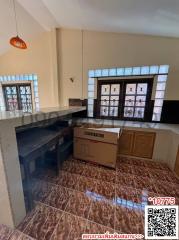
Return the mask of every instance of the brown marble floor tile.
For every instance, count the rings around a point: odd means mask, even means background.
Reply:
[[[72,192],[72,190],[65,188],[61,186],[55,186],[47,198],[45,198],[43,202],[48,205],[56,208],[62,210],[64,210],[66,206]]]
[[[87,218],[88,216],[89,211],[91,203],[91,200],[89,196],[84,193],[79,192],[75,191],[73,191],[72,196],[71,194],[70,199],[65,210],[65,211],[81,217]]]
[[[77,162],[73,161],[65,161],[63,164],[62,170],[65,171],[76,174],[83,175],[83,174],[85,168],[85,164],[80,163],[76,161]]]
[[[86,228],[84,232],[84,233],[89,234],[103,234],[107,232],[112,233],[114,233],[114,230],[113,229],[99,224],[89,221],[88,220]]]
[[[126,156],[120,156],[117,158],[117,162],[120,166],[120,164],[132,164],[133,162],[131,158]]]
[[[62,215],[62,212],[50,207],[48,207],[45,205],[42,204],[37,207],[37,212],[34,217],[27,226],[27,227],[24,232],[26,234],[32,237],[33,238],[40,240],[49,240],[52,234]]]
[[[157,191],[158,194],[161,195],[169,197],[176,197],[175,194],[176,196],[173,186],[172,188],[173,184],[172,183],[164,181],[156,181],[155,184]]]
[[[109,182],[115,183],[116,179],[116,170],[110,169],[101,168],[99,176],[99,180]]]
[[[2,224],[0,224],[0,240],[8,240],[10,236],[13,232],[14,231],[10,228]]]
[[[90,164],[86,164],[86,166],[83,172],[83,176],[96,179],[100,179],[100,171],[101,171],[100,167]]]
[[[145,163],[145,167],[146,167],[158,170],[165,170],[170,171],[169,167],[164,163],[161,163],[154,161],[147,160],[143,163]]]
[[[83,192],[95,192],[96,190],[96,180],[91,178],[83,177],[85,176],[80,176],[78,180],[78,181],[75,186],[75,190],[77,190]]]
[[[175,205],[179,205],[179,198],[177,198],[179,197],[175,198]]]
[[[86,226],[87,220],[85,220],[76,216],[67,213],[63,213],[62,217],[59,222],[50,240],[74,240],[81,239],[81,237],[84,232]]]
[[[150,169],[145,167],[139,166],[133,166],[133,173],[134,175],[146,177],[151,178],[152,177],[150,173]]]
[[[28,224],[34,216],[36,213],[37,212],[36,208],[36,206],[33,210],[28,213],[27,214],[26,216],[18,226],[17,229],[22,232],[24,231]]]
[[[32,238],[31,237],[24,234],[21,234],[18,240],[34,240],[36,239]]]
[[[29,237],[31,236],[26,235],[21,232],[17,230],[15,230],[8,240],[34,240],[36,239]]]
[[[55,186],[50,183],[43,181],[38,181],[34,180],[32,183],[32,192],[33,198],[34,200],[43,202],[44,199],[50,194],[54,187]]]
[[[56,182],[57,185],[60,185],[71,189],[75,189],[77,182],[78,184],[79,175],[70,173],[65,171],[60,171],[59,176]]]
[[[141,201],[139,193],[135,188],[129,188],[125,186],[117,185],[116,186],[116,204],[118,205],[125,204],[125,202],[129,204],[131,201],[131,205],[133,203],[141,203]]]
[[[134,177],[135,185],[136,189],[143,190],[147,190],[151,192],[156,192],[157,194],[157,188],[155,183],[151,180],[149,178],[140,176],[141,177],[136,176]]]
[[[146,166],[145,163],[146,165],[146,160],[135,158],[131,158],[130,160],[130,164],[135,165],[133,166],[138,166],[141,167],[139,166],[144,167]]]
[[[159,164],[155,167],[161,170],[170,171],[172,171],[170,169],[166,163],[157,163]]]
[[[124,173],[133,174],[133,166],[129,164],[125,164],[121,163],[123,164],[118,163],[117,166],[117,172],[118,172]]]
[[[101,181],[97,180],[96,183],[95,193],[98,195],[103,197],[108,200],[113,201],[115,200],[115,184],[108,182]]]
[[[160,182],[160,180],[164,181],[168,181],[168,176],[170,176],[170,172],[168,171],[161,170],[157,169],[151,169],[150,175],[151,174],[152,175],[152,179],[155,180],[159,180]]]
[[[157,193],[151,192],[147,192],[147,204],[149,205],[153,205],[153,202],[148,200],[150,199],[148,198],[161,197],[165,197],[165,196]]]
[[[20,231],[16,230],[14,230],[10,237],[9,236],[8,240],[19,240],[20,236],[22,233]]]
[[[171,171],[166,173],[168,173],[166,176],[166,181],[177,184],[179,184],[179,178],[174,174],[176,173],[174,173]]]
[[[119,230],[121,232],[130,234],[128,233],[136,234],[134,233],[142,234],[144,233],[144,229],[143,214],[140,210],[138,210],[130,208],[121,207],[117,206],[116,208],[115,217],[115,229]]]
[[[148,204],[149,191],[145,189],[143,190],[142,188],[141,190],[137,189],[136,190],[140,200],[140,204],[141,203],[143,207]],[[153,192],[154,196],[158,194],[154,193]]]
[[[171,185],[171,190],[174,195],[175,198],[179,198],[179,184],[174,183],[170,184],[169,182],[170,187]]]
[[[135,187],[134,175],[130,174],[129,174],[118,172],[116,176],[116,183],[121,185],[125,185],[129,187]]]
[[[92,221],[103,225],[112,228],[114,228],[114,219],[115,205],[113,204],[111,204],[105,201],[93,201],[91,206],[90,209],[88,219]]]
[[[158,193],[148,192],[147,196],[149,197],[147,198],[152,197],[175,197],[175,205],[179,205],[179,199],[175,194],[175,192],[174,194],[172,190],[171,193],[169,195],[164,193]],[[149,201],[148,200],[148,205],[153,205],[153,203]]]

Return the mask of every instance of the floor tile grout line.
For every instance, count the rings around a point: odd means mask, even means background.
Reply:
[[[65,208],[64,207],[64,210],[57,209],[59,208],[53,208],[59,211],[60,210],[62,212],[63,212],[55,227],[52,234],[51,235],[49,240],[51,239],[60,221],[62,217],[65,213],[65,211],[63,211],[67,208],[68,203],[70,200],[70,198],[72,194],[72,191],[68,200]],[[48,206],[51,206],[47,204],[45,204]],[[70,234],[70,233],[69,232],[69,234]],[[69,236],[69,235],[68,234],[68,236]],[[68,240],[68,237],[67,238]]]
[[[55,227],[54,228],[54,229],[49,239],[50,240],[52,239],[53,235],[55,232],[58,226],[60,221],[65,213],[61,210],[60,210],[62,213],[62,214]],[[51,206],[44,204],[47,206],[51,207]],[[58,210],[59,212],[59,209],[57,209]],[[42,204],[43,204],[43,203],[42,202]]]
[[[34,216],[32,217],[27,225],[22,232],[25,234],[25,231],[31,222],[35,217],[37,215],[38,211],[36,212],[37,209],[36,208]],[[28,234],[28,236],[29,236],[29,235]]]
[[[66,187],[62,185],[54,183],[48,182],[41,180],[39,181],[45,182],[49,184],[54,186],[55,187],[59,187],[64,188],[70,191],[73,191],[85,194],[83,191],[80,191],[76,189]],[[139,190],[137,191],[141,190],[139,191],[143,190],[135,187],[132,187],[127,185],[123,185],[122,186],[131,189],[129,188],[136,190],[136,191]],[[112,200],[107,199],[105,200],[109,203],[111,203]],[[113,183],[115,186],[114,187],[116,188],[116,185],[120,185],[119,184],[115,184]],[[80,176],[79,177],[80,179]]]
[[[45,182],[53,186],[58,187],[62,187],[72,191],[76,191],[81,193],[85,193],[82,191],[80,191],[76,189],[66,187],[62,185],[56,183],[48,182],[44,180],[40,179],[40,181]],[[141,191],[143,189],[137,188],[135,187],[137,186],[134,187],[127,185],[124,184],[123,186],[129,188],[131,188],[137,191]],[[86,177],[87,178],[95,180],[97,179]],[[138,176],[133,174],[132,173],[133,178],[136,176]],[[154,182],[153,178],[152,180],[151,178],[150,180]],[[115,185],[120,185],[118,184],[112,183]],[[156,194],[159,194],[158,190]],[[78,178],[82,177],[79,175]],[[78,174],[74,174],[77,175],[78,175]],[[66,170],[65,172],[67,172]],[[107,183],[109,183],[108,181]]]
[[[81,218],[79,219],[85,220],[89,222],[103,226],[103,227],[107,227],[113,229],[113,228],[103,225],[94,221],[88,219],[81,216],[79,216],[69,212],[56,208],[42,202],[39,202],[42,204],[48,207],[53,208],[58,211],[63,212],[62,216],[60,217],[62,217],[65,213],[73,216],[74,217]],[[61,218],[58,220],[60,221]]]
[[[64,212],[60,218],[54,229],[53,234],[52,232],[51,236],[49,240],[51,239],[60,221],[65,212],[65,208],[66,209],[69,202],[71,198],[72,193],[71,191],[69,198],[65,207],[64,210],[62,210],[55,208],[53,209],[59,210],[63,212]],[[48,204],[45,205],[50,206]],[[42,204],[43,204],[43,203],[42,202]],[[67,237],[67,239],[68,239],[68,238]]]
[[[30,239],[28,240],[35,240],[37,239],[33,238],[30,236],[24,233],[17,229],[13,230],[16,231],[20,233],[20,237],[19,235],[18,239],[15,240],[20,240],[22,235],[26,236]],[[10,240],[14,233],[7,239]]]
[[[101,181],[99,178],[91,177],[84,175],[82,175],[75,173],[70,172],[62,169],[63,170],[59,170],[65,172],[76,175],[80,175],[78,176],[83,177],[95,180],[100,181]],[[112,181],[110,181],[102,180],[108,183],[115,183]]]
[[[35,218],[36,215],[38,214],[39,210],[38,207],[36,206],[37,209],[36,210],[38,209],[38,211],[35,214],[30,221],[29,224],[27,224],[27,226],[25,227],[24,232],[24,233],[28,226],[29,226],[30,222]],[[49,215],[48,214],[47,219],[45,220],[44,224],[47,222],[48,218]],[[26,234],[26,235],[31,237],[30,235]],[[45,234],[45,235],[47,235]],[[25,234],[25,233],[24,234]],[[45,237],[45,236],[44,237]]]
[[[84,192],[79,190],[75,188],[66,187],[60,184],[54,183],[44,180],[40,179],[39,181],[50,184],[51,185],[55,187],[62,187],[72,191],[74,191],[74,190],[81,193],[85,193]],[[84,177],[79,175],[78,178],[79,179],[82,177]],[[97,179],[90,178],[88,179],[95,180]],[[115,184],[114,181],[112,184],[116,185]],[[111,182],[107,182],[108,184]],[[87,176],[86,178],[88,178]]]

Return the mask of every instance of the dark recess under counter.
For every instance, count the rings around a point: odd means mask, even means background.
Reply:
[[[21,172],[23,168],[24,175],[23,180],[23,186],[26,209],[27,212],[33,208],[33,196],[31,182],[35,171],[37,173],[44,168],[53,166],[57,176],[62,165],[64,160],[72,153],[73,145],[73,139],[72,128],[69,126],[67,121],[59,121],[46,127],[36,127],[28,129],[21,131],[16,134],[18,146],[20,163],[21,165]],[[34,170],[31,169],[32,163],[34,163]]]

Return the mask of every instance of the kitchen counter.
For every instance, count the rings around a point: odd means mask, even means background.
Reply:
[[[61,107],[57,108],[52,108],[40,109],[39,111],[35,111],[31,113],[23,113],[22,111],[8,112],[0,112],[0,224],[4,224],[9,226],[13,228],[17,226],[22,220],[26,215],[22,183],[20,167],[18,149],[17,147],[16,130],[17,127],[28,127],[29,125],[43,121],[47,121],[51,119],[66,118],[70,119],[72,116],[72,114],[86,110],[86,107]]]
[[[86,110],[86,107],[55,107],[53,108],[42,108],[38,110],[40,111],[35,111],[35,110],[30,113],[24,113],[24,112],[19,110],[17,111],[4,111],[0,112],[0,123],[5,120],[6,122],[13,121],[16,125],[16,121],[19,121],[20,125],[24,125],[30,123],[33,119],[34,123],[36,121],[48,119],[63,116],[69,114],[70,114],[81,111]]]
[[[114,128],[118,127],[121,129],[121,133],[124,130],[130,130],[136,132],[140,131],[145,132],[153,132],[156,134],[154,146],[152,160],[165,163],[171,168],[169,169],[174,170],[176,158],[177,153],[179,144],[179,124],[169,124],[157,123],[145,122],[127,121],[113,120],[101,119],[83,118],[79,118],[75,120],[78,125],[85,124],[88,128],[88,123],[90,128],[93,127],[114,127]]]
[[[119,127],[123,129],[127,128],[128,129],[133,129],[140,130],[144,129],[149,131],[154,130],[166,130],[179,134],[179,124],[170,124],[158,123],[146,122],[128,121],[113,120],[103,119],[82,118],[76,119],[76,121],[79,124],[83,123],[96,124],[100,125],[101,128],[104,125],[108,125],[114,127]]]

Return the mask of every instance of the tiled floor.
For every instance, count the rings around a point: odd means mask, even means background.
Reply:
[[[81,239],[81,233],[103,233],[107,231],[111,232],[130,233],[137,233],[144,234],[144,207],[147,203],[148,197],[160,196],[164,197],[166,196],[175,197],[178,205],[179,203],[179,181],[166,165],[150,161],[120,157],[118,160],[116,170],[93,165],[80,161],[71,158],[63,164],[63,168],[58,177],[55,176],[52,171],[44,172],[38,174],[32,183],[33,192],[36,205],[35,209],[28,215],[15,231],[11,231],[4,226],[0,227],[0,240],[30,240],[34,239],[39,240],[70,240]]]

